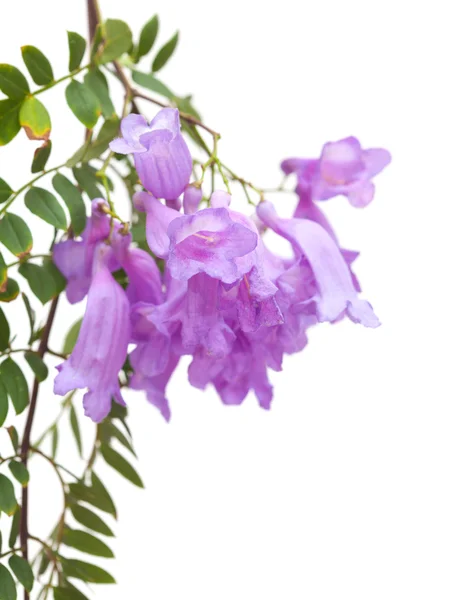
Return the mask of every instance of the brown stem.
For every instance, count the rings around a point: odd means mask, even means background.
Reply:
[[[90,44],[92,44],[95,34],[97,26],[100,20],[100,13],[98,4],[96,0],[87,0],[88,23],[89,37]]]
[[[39,381],[35,378],[26,422],[21,447],[22,462],[26,467],[30,448],[30,439],[32,426],[35,414],[39,387]],[[20,541],[23,557],[28,561],[28,541],[29,537],[28,524],[28,486],[22,488],[22,503],[20,525]],[[53,324],[58,303],[59,297],[57,296],[52,302],[47,321],[42,336],[38,350],[38,355],[42,358],[46,352],[50,333]],[[27,591],[24,592],[24,599],[29,600],[29,595]]]

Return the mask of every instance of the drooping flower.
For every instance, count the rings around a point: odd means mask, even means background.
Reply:
[[[92,201],[91,207],[92,211],[91,217],[87,221],[86,227],[81,236],[81,240],[69,239],[54,245],[53,252],[53,260],[67,280],[66,293],[68,301],[72,304],[79,302],[84,298],[91,284],[94,254],[97,244],[108,237],[110,229],[110,219],[101,208],[107,206],[106,201],[100,198]]]
[[[353,320],[369,327],[376,327],[380,324],[369,303],[363,300],[359,299],[348,266],[335,242],[325,230],[313,221],[305,219],[285,219],[279,218],[272,204],[266,201],[258,205],[257,210],[259,217],[265,224],[290,242],[299,258],[305,256],[312,271],[316,285],[317,293],[312,299],[316,305],[317,314],[319,321],[335,321],[345,313]],[[306,299],[301,298],[301,303]]]
[[[325,200],[341,194],[347,197],[352,206],[363,207],[370,203],[373,198],[375,189],[371,179],[390,163],[391,159],[390,153],[384,149],[378,148],[362,149],[358,140],[354,137],[349,137],[335,142],[330,142],[325,144],[319,159],[308,159],[292,158],[284,160],[281,165],[282,169],[286,174],[295,173],[299,182],[297,190],[300,196],[305,196],[314,200]]]
[[[89,388],[83,399],[85,414],[98,423],[110,412],[112,397],[118,402],[123,403],[118,380],[118,374],[123,365],[127,355],[127,349],[130,338],[130,306],[125,292],[112,276],[107,265],[112,253],[112,248],[103,244],[96,249],[94,260],[94,275],[89,289],[86,311],[75,348],[69,358],[58,367],[59,373],[55,379],[54,394],[63,395],[74,389]]]
[[[179,113],[177,109],[165,108],[160,111],[149,124],[142,115],[131,114],[124,118],[121,123],[122,138],[117,138],[110,143],[110,148],[117,153],[134,155],[136,170],[144,187],[156,197],[171,201],[176,200],[183,191],[189,182],[192,169],[192,159],[189,150],[180,130]]]

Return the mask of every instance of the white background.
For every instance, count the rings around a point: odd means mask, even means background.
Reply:
[[[181,28],[179,51],[161,76],[178,93],[192,93],[205,121],[222,133],[220,156],[241,175],[264,187],[279,184],[278,162],[288,155],[317,156],[324,142],[355,134],[365,146],[384,146],[392,152],[393,164],[376,180],[377,194],[371,207],[354,211],[343,198],[331,199],[326,208],[343,246],[362,251],[356,267],[366,298],[371,301],[384,326],[370,331],[349,322],[316,328],[304,353],[286,359],[283,373],[272,375],[276,395],[270,413],[260,410],[252,396],[239,408],[223,407],[212,390],[203,393],[189,388],[182,368],[168,388],[174,417],[168,426],[141,394],[129,394],[130,417],[146,491],[137,490],[104,466],[99,469],[117,501],[120,515],[114,547],[117,561],[98,561],[115,574],[120,585],[94,588],[96,599],[145,598],[160,600],[362,600],[448,600],[451,596],[451,472],[450,340],[450,150],[451,118],[449,20],[445,18],[445,1],[334,0],[260,2],[192,0],[188,2],[102,1],[103,14],[127,20],[136,32],[155,11],[161,16],[161,43]],[[20,45],[35,44],[49,56],[58,77],[67,72],[66,29],[86,33],[84,2],[54,0],[6,2],[2,12],[1,61],[21,66]],[[37,477],[30,487],[32,529],[44,536],[60,509],[60,494],[53,473],[36,458]],[[61,87],[43,96],[53,118],[54,165],[76,148],[83,132],[65,106]],[[16,188],[28,179],[33,146],[21,133],[12,145],[0,150],[0,175]],[[39,398],[36,435],[58,410],[49,383]],[[51,344],[56,347],[75,316],[66,304],[60,311]],[[50,228],[28,215],[33,230],[43,232],[35,247],[44,249]],[[20,305],[8,307],[11,321],[26,333],[24,314]],[[62,462],[76,451],[69,436],[63,440]],[[283,196],[274,200],[287,215],[295,202]],[[87,443],[92,435],[92,424],[83,421]]]

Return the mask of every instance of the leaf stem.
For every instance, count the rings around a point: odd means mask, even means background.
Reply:
[[[87,69],[91,66],[91,62],[89,64],[79,67],[73,71],[66,75],[58,79],[53,81],[46,85],[40,88],[30,95],[35,96],[46,91],[51,88],[64,81],[72,78],[79,73]]]
[[[7,270],[8,269],[33,259],[40,258],[49,258],[53,255],[49,254],[37,254],[33,255],[29,255],[25,256],[19,260],[18,260],[7,265],[6,266]]]

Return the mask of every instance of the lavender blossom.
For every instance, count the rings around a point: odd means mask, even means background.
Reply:
[[[122,138],[117,138],[110,143],[110,148],[118,154],[134,154],[136,170],[144,187],[156,197],[171,201],[177,199],[189,182],[192,169],[192,159],[186,143],[180,131],[179,113],[177,109],[165,108],[160,111],[149,124],[143,116],[134,114],[129,115],[122,120],[121,127]]]

